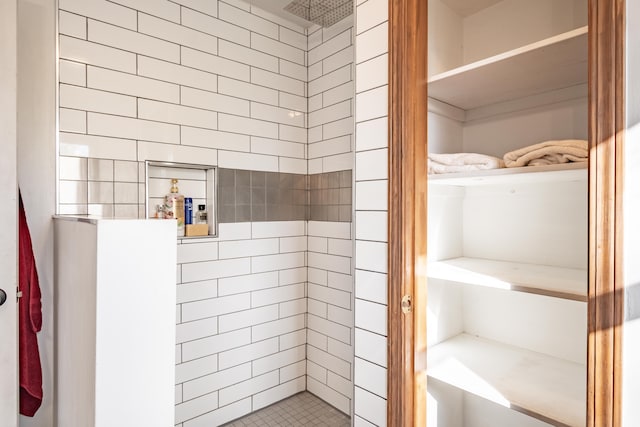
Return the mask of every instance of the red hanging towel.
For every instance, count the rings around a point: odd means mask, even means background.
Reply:
[[[37,337],[36,333],[40,331],[42,325],[41,294],[35,260],[32,248],[32,244],[21,195],[19,199],[19,289],[22,293],[19,303],[19,357],[20,397],[20,414],[32,417],[40,407],[43,398],[42,383],[42,374]]]

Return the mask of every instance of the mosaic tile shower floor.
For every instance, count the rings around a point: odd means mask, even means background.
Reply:
[[[308,392],[303,392],[229,423],[224,425],[224,427],[289,427],[312,426],[339,427],[348,427],[352,424],[349,417],[312,394]]]

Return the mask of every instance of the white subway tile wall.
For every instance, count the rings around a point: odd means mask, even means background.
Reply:
[[[307,174],[307,29],[281,20],[238,0],[161,0],[154,2],[139,0],[64,0],[59,2],[60,82],[60,161],[68,157],[134,161],[143,162],[147,160],[202,163],[225,167]],[[145,212],[139,208],[133,209],[119,200],[133,201],[132,197],[121,198],[104,186],[96,200],[87,194],[91,187],[86,178],[73,179],[61,168],[60,180],[86,182],[60,185],[60,211],[66,214],[86,214],[90,204],[111,205],[101,213],[131,212],[136,216]],[[136,182],[144,183],[144,176],[139,176]],[[119,199],[107,200],[110,194]]]
[[[308,330],[307,343],[307,389],[343,412],[350,414],[353,384],[353,294],[351,273],[352,269],[352,224],[347,222],[308,221],[308,301],[307,326]]]
[[[302,174],[314,174],[350,170],[354,168],[354,118],[356,114],[353,16],[327,29],[316,26],[306,29],[239,0],[59,0],[59,53],[60,58],[59,213],[143,218],[146,198],[151,209],[168,190],[170,177],[157,171],[146,182],[145,160],[213,165],[223,168]],[[354,367],[354,297],[351,222],[281,221],[220,223],[218,238],[179,240],[177,273],[176,426],[185,427],[220,425],[306,389],[348,414],[352,414]],[[207,196],[204,175],[179,177],[181,193],[194,197],[194,204]],[[360,330],[360,343],[377,343],[376,327]],[[384,152],[361,156],[361,164],[380,165]],[[366,177],[384,188],[385,177],[367,173]],[[367,362],[379,365],[383,356],[373,351]],[[384,86],[378,75],[368,85]],[[387,145],[375,140],[361,144],[375,144],[376,149]],[[380,111],[380,107],[364,111],[369,117]],[[363,232],[365,237],[378,236],[373,230]],[[374,92],[374,102],[385,97]],[[360,365],[378,374],[375,367]],[[362,412],[362,419],[375,421]]]
[[[265,406],[265,401],[273,402],[305,389],[305,370],[299,364],[306,359],[306,269],[305,262],[306,244],[291,245],[294,239],[306,242],[306,225],[303,220],[272,223],[220,223],[218,238],[178,240],[178,306],[176,383],[180,388],[176,403],[176,425],[185,427],[196,425],[219,425]],[[272,231],[268,234],[255,230],[261,237],[254,239],[252,229],[258,224]]]
[[[387,276],[386,272],[388,207],[387,202],[387,153],[388,45],[387,41],[388,25],[388,2],[384,0],[358,0],[356,8],[356,70],[356,90],[355,111],[356,119],[355,164],[355,237],[356,245],[354,257],[355,271],[355,315],[354,426],[386,426],[387,334]]]
[[[328,29],[314,26],[309,29],[308,50],[308,130],[308,161],[309,174],[339,171],[353,168],[354,128],[355,102],[354,97],[354,21],[353,14]]]

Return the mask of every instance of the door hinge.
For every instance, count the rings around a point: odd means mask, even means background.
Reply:
[[[406,314],[410,313],[412,310],[412,302],[411,295],[405,295],[402,299],[401,304],[401,308],[403,313]]]
[[[22,290],[21,292],[17,286],[16,293],[16,297],[17,299],[21,298],[23,294],[22,295]]]

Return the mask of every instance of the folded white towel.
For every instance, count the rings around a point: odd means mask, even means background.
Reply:
[[[465,153],[443,154],[429,153],[428,158],[428,174],[434,174],[453,173],[460,172],[502,168],[504,165],[502,159],[486,155],[474,153]]]
[[[504,160],[507,167],[538,166],[571,162],[583,162],[588,160],[588,143],[584,140],[552,140],[543,142],[512,151],[504,155]]]

